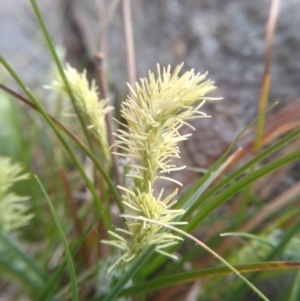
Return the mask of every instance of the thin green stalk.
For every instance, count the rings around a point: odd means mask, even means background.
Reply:
[[[142,220],[149,223],[153,223],[167,228],[180,234],[192,240],[202,248],[208,252],[212,255],[227,267],[234,273],[259,296],[264,300],[267,301],[271,301],[260,291],[246,278],[234,267],[230,264],[222,257],[205,244],[204,243],[188,233],[184,231],[172,226],[168,224],[163,223],[159,221],[150,219],[144,217],[140,217],[128,215],[121,215],[126,218],[131,218],[135,220]]]
[[[299,301],[300,299],[300,269],[299,269],[296,275],[292,289],[290,294],[289,299],[288,301]]]
[[[258,108],[259,113],[265,110],[267,104],[269,92],[269,88],[271,79],[271,77],[270,73],[266,73],[268,74],[264,74],[263,85],[260,97],[259,104],[259,110]],[[259,120],[257,127],[255,145],[255,152],[258,153],[259,153],[261,147],[261,143],[264,127],[265,123],[265,119],[264,117]]]
[[[56,284],[60,278],[64,271],[66,266],[67,266],[68,262],[65,260],[60,266],[54,273],[51,278],[47,281],[47,283],[43,289],[38,293],[40,293],[38,299],[37,297],[37,301],[42,301],[46,300],[49,295],[54,289]],[[83,242],[86,238],[90,231],[93,227],[95,225],[96,221],[94,221],[85,231],[76,244],[74,248],[71,253],[72,256],[75,256],[76,254]]]
[[[203,255],[204,251],[203,249],[199,249],[197,245],[195,245],[195,246],[189,249],[188,251],[184,252],[177,262],[172,263],[169,267],[166,267],[163,271],[159,272],[161,277],[165,276],[167,277],[179,271],[182,271],[182,268],[186,262],[192,262]],[[220,239],[219,234],[215,234],[208,238],[206,242],[207,246],[208,245],[213,249],[214,249],[218,246]],[[232,226],[231,225],[225,229],[223,230],[228,231],[228,232],[232,230]]]
[[[72,300],[75,301],[79,301],[78,296],[78,292],[76,278],[75,270],[72,258],[65,235],[57,214],[53,205],[49,197],[42,184],[37,176],[35,176],[36,179],[47,201],[50,208],[58,230],[63,244],[69,269],[72,288]]]
[[[85,181],[87,186],[91,192],[94,198],[96,206],[102,219],[103,219],[104,224],[107,229],[111,229],[112,228],[109,215],[105,212],[97,192],[93,184],[88,177],[79,161],[69,145],[55,124],[44,109],[38,100],[20,78],[17,74],[1,55],[0,57],[0,61],[24,91],[31,100],[36,106],[46,121],[53,130],[73,161],[81,175]]]
[[[296,208],[288,208],[288,210],[280,210],[280,216],[274,221],[272,221],[272,224],[271,224],[274,229],[284,227],[284,225],[283,224],[292,219],[295,218],[295,219],[299,217],[300,215],[300,208],[294,209]],[[295,201],[299,201],[300,193],[298,193],[292,198],[287,200],[285,204],[286,206],[290,205],[291,202]]]
[[[88,142],[90,148],[93,149],[93,147],[90,136],[88,132],[83,118],[76,104],[76,100],[63,69],[62,65],[56,53],[55,48],[52,42],[52,40],[49,34],[38,6],[35,0],[30,0],[32,7],[37,19],[48,46],[48,48],[57,67],[66,87],[74,108],[78,117],[86,138]]]
[[[130,279],[132,279],[134,276],[141,268],[153,252],[155,248],[155,246],[149,246],[141,255],[130,267],[120,278],[117,283],[112,289],[109,294],[107,294],[103,301],[114,301],[119,295],[123,289]]]
[[[123,296],[131,296],[138,293],[152,291],[172,286],[194,281],[204,278],[209,277],[227,276],[233,272],[226,266],[220,266],[222,267],[217,267],[198,270],[180,273],[177,274],[153,279],[146,282],[137,284],[123,290],[120,295]],[[256,271],[258,272],[296,268],[300,267],[299,266],[299,261],[292,264],[288,264],[283,261],[277,261],[273,262],[264,262],[244,264],[234,266],[235,269],[242,273],[247,273]],[[294,299],[296,300],[291,301],[298,301],[298,299]]]
[[[94,150],[92,141],[83,117],[79,109],[78,108],[75,97],[65,74],[61,63],[58,56],[57,55],[53,43],[46,26],[41,13],[37,4],[35,0],[30,0],[32,7],[37,19],[48,46],[48,48],[56,65],[65,85],[73,106],[78,117],[85,136],[88,142],[88,144],[93,154]],[[94,181],[96,180],[95,173],[94,175]]]
[[[269,242],[266,238],[262,238],[261,236],[252,234],[251,233],[241,232],[225,232],[220,235],[221,237],[230,236],[243,237],[254,240],[266,245],[271,248],[273,248],[273,244]]]
[[[244,190],[243,198],[241,203],[241,207],[239,212],[238,217],[237,227],[243,224],[244,221],[247,213],[247,207],[248,209],[250,199],[252,195],[252,192],[253,184],[249,184],[251,185],[246,186]],[[255,165],[251,166],[250,172],[249,172],[250,174],[254,172],[256,167],[256,163]]]

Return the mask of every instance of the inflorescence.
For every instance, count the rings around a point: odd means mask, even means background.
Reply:
[[[105,157],[105,159],[110,160],[110,155],[105,118],[106,114],[113,110],[113,107],[108,105],[108,100],[103,99],[99,101],[98,96],[98,88],[96,85],[95,81],[92,81],[90,86],[87,78],[86,69],[81,73],[67,64],[64,72],[76,101],[76,105],[81,114],[83,115],[84,119],[88,125],[87,127],[93,134],[99,142]],[[50,86],[46,86],[46,88],[54,90],[59,94],[66,96],[68,97],[67,88],[62,78],[58,77]]]
[[[158,74],[157,79],[153,73],[149,71],[149,79],[141,79],[140,84],[136,83],[135,89],[129,86],[135,99],[128,97],[121,107],[121,116],[127,123],[121,123],[123,128],[118,130],[115,134],[117,138],[115,145],[120,149],[117,155],[132,158],[131,170],[126,176],[131,178],[134,182],[133,189],[129,187],[118,187],[125,192],[122,197],[125,208],[125,214],[142,217],[159,221],[165,224],[179,225],[184,223],[174,220],[182,215],[186,210],[182,209],[170,209],[177,202],[173,199],[177,193],[177,189],[167,196],[163,198],[163,189],[155,197],[154,188],[155,182],[159,179],[169,180],[182,185],[170,177],[170,171],[185,169],[185,166],[178,167],[172,162],[172,158],[180,158],[179,142],[186,140],[192,134],[180,135],[180,129],[184,124],[195,130],[188,122],[192,119],[210,117],[199,110],[208,99],[205,95],[215,89],[212,81],[206,79],[206,75],[195,74],[193,69],[178,76],[184,64],[180,64],[171,75],[170,66],[161,70],[160,66],[156,67]],[[164,249],[177,243],[183,238],[162,230],[162,226],[145,222],[140,220],[126,219],[127,230],[118,228],[115,232],[109,231],[114,240],[103,240],[102,242],[119,248],[123,254],[119,258],[110,268],[110,270],[120,263],[127,263],[133,261],[148,245],[156,245],[156,251],[170,257],[175,257],[165,252]],[[129,241],[119,234],[120,232],[129,236]],[[201,101],[198,105],[194,106],[197,101]]]

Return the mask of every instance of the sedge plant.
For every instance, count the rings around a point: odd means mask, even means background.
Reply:
[[[39,163],[34,171],[43,181],[43,194],[36,192],[42,185],[29,185],[34,193],[26,193],[33,201],[36,218],[30,216],[26,200],[12,193],[12,186],[0,186],[0,193],[4,188],[6,197],[0,194],[1,218],[0,252],[5,249],[5,257],[0,256],[0,272],[4,271],[14,278],[12,288],[17,283],[16,296],[36,301],[53,300],[114,300],[121,296],[139,296],[141,300],[152,299],[145,294],[168,287],[177,286],[170,292],[171,300],[181,288],[181,284],[209,277],[226,275],[273,270],[287,271],[291,268],[299,267],[298,257],[289,257],[292,263],[276,259],[287,254],[297,254],[299,222],[295,222],[300,211],[293,208],[300,190],[296,183],[288,196],[280,195],[281,200],[273,199],[276,206],[264,207],[256,190],[248,190],[255,194],[257,206],[242,206],[243,215],[233,211],[208,218],[211,213],[232,199],[237,208],[240,202],[234,196],[251,185],[282,168],[293,164],[300,156],[299,148],[296,143],[300,133],[296,120],[283,119],[288,123],[276,124],[259,135],[260,147],[252,157],[233,171],[229,170],[250,152],[254,143],[231,153],[236,144],[236,139],[227,150],[204,174],[181,193],[157,188],[168,180],[179,186],[183,184],[174,179],[172,172],[180,172],[186,166],[177,166],[176,161],[180,156],[179,143],[188,139],[190,134],[180,134],[183,126],[194,129],[189,122],[193,119],[210,117],[201,111],[205,101],[215,99],[206,95],[215,89],[212,81],[192,70],[184,72],[182,63],[171,72],[171,67],[157,67],[157,75],[149,71],[149,76],[130,88],[131,94],[121,105],[120,113],[121,119],[116,121],[114,148],[109,142],[105,118],[113,111],[108,99],[102,99],[94,82],[89,83],[86,71],[80,72],[68,65],[63,68],[35,0],[30,0],[59,74],[48,87],[47,93],[56,93],[71,101],[81,126],[69,129],[47,113],[44,104],[32,92],[4,58],[0,56],[0,62],[19,85],[24,93],[13,91],[1,84],[1,88],[40,113],[45,121],[58,139],[46,135],[46,130],[33,129],[37,138],[23,144],[34,159],[32,165]],[[248,232],[263,233],[265,223],[270,223],[269,229],[283,229],[275,244],[261,247],[259,239],[245,243],[244,249],[232,240],[226,246],[226,238],[219,238],[220,232],[242,232],[241,236]],[[216,296],[221,300],[243,300],[242,293],[245,289],[241,282],[235,281],[230,294],[213,283],[206,281],[201,284],[214,290],[204,289],[208,301]],[[123,181],[119,186],[120,196],[114,184],[111,152],[130,161],[129,166],[117,166],[122,174]],[[205,235],[203,241],[193,240],[204,249],[194,246],[177,255],[184,236],[193,239],[192,231],[199,227]],[[39,140],[48,142],[43,145],[45,161],[50,166],[48,153],[56,155],[58,150],[64,160],[57,160],[61,174],[56,167],[49,169],[39,162]],[[285,300],[294,301],[299,299],[299,272]],[[232,253],[227,252],[226,247],[236,250],[242,261],[231,266],[225,259],[234,260]],[[211,266],[210,259],[204,250],[222,262],[222,266]],[[94,164],[93,172],[89,174],[85,162],[88,156]],[[260,258],[247,256],[255,249],[264,251]],[[0,179],[9,180],[9,176],[0,165]],[[24,241],[10,240],[17,229]],[[124,218],[125,224],[113,230],[113,225],[119,223],[117,216]],[[26,253],[32,243],[36,247],[33,252]],[[294,108],[288,116],[298,116]],[[38,230],[34,233],[29,230],[31,225]],[[37,218],[41,227],[34,227]],[[91,194],[81,194],[88,189]],[[14,179],[22,179],[15,173]],[[26,118],[19,113],[18,118]],[[260,294],[261,299],[268,299]]]
[[[107,300],[112,300],[120,294],[126,293],[125,284],[139,271],[146,278],[166,260],[151,254],[153,250],[167,258],[177,259],[172,253],[182,239],[181,235],[171,233],[168,229],[175,229],[174,226],[186,225],[185,230],[189,233],[213,210],[225,202],[229,195],[233,195],[244,187],[244,183],[248,183],[293,160],[299,155],[297,150],[271,163],[264,168],[256,172],[255,177],[251,174],[236,182],[233,186],[226,189],[213,200],[204,206],[202,212],[189,221],[185,219],[191,215],[192,211],[183,208],[197,210],[207,198],[198,199],[204,192],[206,187],[211,184],[230,162],[223,161],[226,156],[220,160],[191,188],[190,193],[180,199],[181,209],[176,203],[175,197],[178,189],[164,196],[164,189],[157,191],[156,187],[159,180],[173,182],[178,185],[182,184],[171,177],[171,171],[182,170],[185,166],[176,166],[171,159],[179,158],[180,154],[178,143],[187,139],[191,134],[181,135],[180,130],[182,126],[188,126],[193,129],[188,121],[195,118],[208,118],[206,114],[200,111],[206,100],[214,100],[205,95],[214,90],[213,82],[206,79],[206,75],[195,74],[193,70],[180,74],[182,63],[171,73],[170,67],[160,69],[158,65],[157,77],[150,71],[148,79],[142,79],[140,83],[131,89],[134,99],[129,97],[121,106],[121,115],[124,121],[119,123],[120,127],[115,134],[116,138],[115,145],[118,149],[117,155],[131,158],[131,162],[125,176],[127,182],[118,188],[123,192],[122,199],[125,211],[126,228],[117,228],[114,232],[108,228],[111,239],[102,239],[102,243],[112,246],[119,250],[117,257],[109,267],[105,264],[106,271],[119,270],[117,274],[122,276],[116,285],[112,288],[101,289],[107,293]],[[102,152],[107,145],[105,131],[95,130],[103,120],[106,113],[112,109],[105,101],[98,106],[95,101],[85,100],[85,94],[88,99],[96,100],[97,90],[95,85],[88,86],[85,72],[81,73],[68,66],[65,73],[85,122],[94,135],[101,135],[101,139],[97,139],[101,146]],[[219,190],[229,182],[238,177],[250,167],[300,135],[299,131],[295,131],[247,163],[230,176],[224,179],[215,187]],[[39,286],[42,299],[50,295],[63,270],[59,269],[49,285]],[[236,268],[228,265],[227,273],[245,271],[255,268],[259,270],[261,266],[255,264]],[[57,78],[50,87],[57,92],[65,95],[65,86]],[[76,287],[75,275],[71,273],[72,279],[73,295],[81,289]],[[282,269],[290,266],[283,267],[282,264],[273,263],[273,268]],[[142,286],[132,286],[131,291],[142,291]],[[151,265],[145,265],[146,260],[151,255],[153,259]],[[194,274],[181,279],[194,279],[199,274]],[[170,283],[178,283],[178,278],[174,275]],[[227,264],[208,248],[209,252]],[[88,156],[95,160],[94,156],[87,152]],[[150,287],[161,287],[150,283]],[[213,190],[206,197],[214,195]],[[94,114],[95,108],[100,114]],[[100,142],[105,138],[105,144]],[[261,265],[262,270],[267,267]],[[263,299],[267,299],[258,292]],[[110,281],[115,281],[113,276]],[[179,234],[185,233],[180,230]]]
[[[148,79],[144,79],[132,89],[134,99],[129,97],[121,106],[121,115],[124,121],[119,123],[121,127],[115,132],[116,140],[115,145],[118,149],[117,155],[131,158],[131,162],[126,175],[126,184],[118,188],[123,192],[122,199],[125,211],[126,228],[118,228],[114,231],[110,230],[111,226],[106,227],[111,239],[102,239],[102,243],[115,247],[121,251],[106,271],[119,270],[119,279],[116,285],[102,290],[108,292],[105,300],[113,300],[120,294],[126,294],[125,284],[138,273],[143,277],[148,278],[152,272],[160,268],[166,258],[177,258],[172,253],[182,239],[181,235],[171,233],[168,229],[188,223],[184,229],[189,233],[198,225],[215,209],[248,184],[299,157],[299,151],[295,150],[267,165],[263,168],[236,181],[234,185],[222,190],[229,183],[240,176],[252,166],[270,154],[294,140],[300,134],[297,130],[267,149],[220,182],[215,189],[199,198],[205,190],[227,166],[226,154],[193,186],[187,194],[180,199],[181,208],[175,203],[176,190],[164,196],[164,189],[157,191],[156,187],[159,180],[173,182],[178,185],[182,185],[171,177],[171,171],[182,170],[185,166],[176,166],[172,160],[180,157],[178,143],[187,139],[191,134],[181,135],[180,130],[183,125],[194,129],[187,121],[196,118],[208,118],[206,114],[200,111],[206,100],[214,99],[205,95],[214,90],[213,82],[206,79],[206,75],[195,74],[193,70],[180,74],[183,65],[178,65],[172,74],[169,66],[161,69],[158,65],[157,77],[150,71]],[[101,139],[97,139],[103,152],[107,143],[100,144],[103,138],[107,139],[100,130],[94,131],[99,123],[95,118],[104,118],[106,113],[111,109],[105,101],[99,106],[95,106],[96,102],[86,100],[78,87],[82,85],[87,96],[97,92],[97,87],[87,85],[86,74],[67,67],[66,77],[73,90],[74,95],[88,128],[96,135],[102,134]],[[41,292],[39,300],[51,295],[64,269],[59,269],[47,286],[41,281],[38,287]],[[229,267],[226,273],[239,271],[264,270],[267,266],[254,264],[246,266]],[[171,276],[169,284],[188,281],[206,273],[200,269],[199,272],[187,277]],[[64,93],[64,85],[57,80],[51,86],[57,93]],[[82,290],[76,287],[76,275],[71,270],[73,295]],[[297,266],[289,264],[284,266],[280,263],[272,263],[272,267],[278,269]],[[199,215],[193,216],[191,220],[187,220],[193,212],[189,209],[197,210],[204,205]],[[133,285],[130,292],[143,292],[143,286]],[[150,281],[146,289],[162,287]],[[93,154],[86,152],[97,166],[98,162]],[[152,265],[145,265],[148,257],[152,257]],[[207,200],[219,191],[218,196],[207,203]],[[150,252],[154,251],[165,256],[158,257]],[[94,114],[89,105],[101,113]],[[86,147],[81,143],[82,149],[86,151]],[[180,259],[179,264],[185,263]],[[66,247],[66,238],[63,243]],[[72,152],[69,146],[68,151]],[[62,266],[66,266],[65,261]]]

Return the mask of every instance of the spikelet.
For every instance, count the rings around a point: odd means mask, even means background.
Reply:
[[[135,100],[128,97],[126,101],[121,105],[121,115],[128,122],[124,126],[128,131],[118,129],[116,146],[122,151],[117,154],[121,156],[130,157],[139,161],[139,165],[133,165],[134,168],[138,169],[138,173],[128,175],[143,181],[144,188],[147,189],[149,181],[152,186],[159,177],[158,173],[169,173],[174,170],[184,168],[185,166],[179,168],[172,164],[172,158],[179,158],[180,151],[177,145],[180,141],[186,140],[191,135],[180,135],[179,130],[183,125],[187,125],[193,129],[186,121],[197,118],[209,117],[203,112],[199,111],[206,99],[212,99],[203,96],[207,93],[215,89],[212,81],[208,80],[205,81],[206,75],[195,74],[193,70],[186,72],[181,77],[177,76],[184,64],[177,66],[172,76],[170,73],[170,65],[167,69],[163,68],[163,73],[161,74],[159,65],[157,66],[158,78],[156,79],[153,73],[149,71],[149,80],[142,78],[140,84],[136,83],[136,92],[130,87],[135,96]],[[191,106],[197,101],[202,101],[195,107]],[[172,180],[172,178],[164,177],[167,179]]]
[[[89,86],[86,73],[86,69],[81,73],[67,64],[64,71],[68,81],[71,89],[75,97],[76,103],[77,108],[79,109],[88,125],[87,129],[88,128],[93,134],[100,143],[105,157],[108,160],[110,160],[110,155],[105,118],[107,113],[113,110],[113,107],[108,105],[108,100],[98,100],[98,89],[94,80]],[[67,89],[61,77],[57,78],[59,79],[54,80],[50,86],[46,86],[46,88],[54,90],[58,93],[65,96],[67,95]]]

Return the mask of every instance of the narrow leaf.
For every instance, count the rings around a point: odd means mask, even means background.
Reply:
[[[75,269],[73,263],[71,254],[68,245],[62,226],[59,220],[58,216],[52,203],[49,197],[42,184],[37,176],[35,176],[36,179],[47,201],[52,213],[56,225],[58,229],[59,234],[61,238],[66,256],[67,261],[70,273],[70,276],[72,288],[72,300],[74,301],[78,301],[78,293],[76,280]]]
[[[135,285],[122,291],[121,296],[127,296],[143,292],[151,291],[171,286],[185,283],[194,281],[202,278],[222,276],[228,275],[234,273],[227,267],[219,267],[215,268],[211,268],[188,272],[177,274],[177,275],[160,278],[155,279],[144,283]],[[282,270],[296,268],[300,268],[300,262],[293,262],[276,261],[272,262],[263,262],[247,264],[239,265],[233,267],[241,273],[258,272],[267,271]]]

